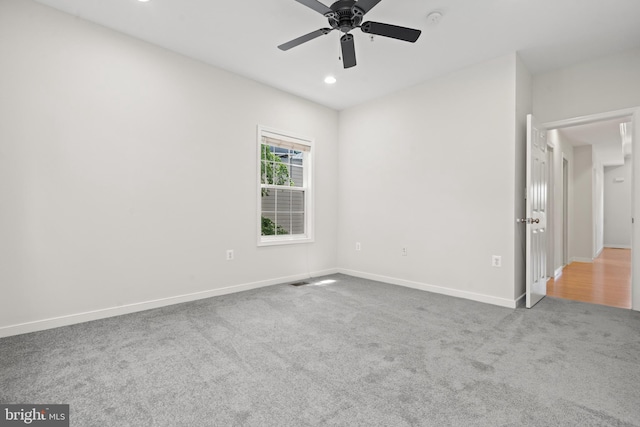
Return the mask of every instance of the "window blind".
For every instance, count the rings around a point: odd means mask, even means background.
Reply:
[[[290,149],[297,151],[310,152],[310,145],[298,143],[292,140],[269,136],[262,136],[262,143],[268,145],[279,147],[279,148]]]

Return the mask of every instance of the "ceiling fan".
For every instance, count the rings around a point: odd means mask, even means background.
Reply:
[[[421,34],[420,30],[371,21],[362,23],[364,15],[382,0],[338,0],[329,7],[316,0],[295,0],[312,9],[326,17],[331,28],[322,28],[304,35],[278,46],[281,50],[285,51],[323,35],[327,34],[334,30],[338,30],[344,33],[340,39],[343,63],[345,69],[356,65],[355,49],[353,35],[348,32],[359,27],[364,33],[388,37],[410,42],[415,42]]]

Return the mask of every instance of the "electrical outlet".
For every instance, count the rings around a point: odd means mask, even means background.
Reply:
[[[492,267],[500,268],[502,263],[502,257],[497,255],[493,255],[492,258]]]
[[[401,255],[403,256],[407,256],[408,254],[408,248],[404,247],[401,250]]]
[[[232,249],[230,249],[226,251],[226,260],[229,261],[234,259],[234,250]]]
[[[357,251],[361,251],[361,244],[360,242],[356,242],[355,245],[355,250]]]

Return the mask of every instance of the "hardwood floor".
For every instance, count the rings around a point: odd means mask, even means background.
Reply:
[[[631,249],[621,249],[605,248],[599,257],[591,263],[574,262],[564,267],[562,274],[557,280],[550,279],[547,285],[547,295],[562,298],[622,308],[631,308]]]

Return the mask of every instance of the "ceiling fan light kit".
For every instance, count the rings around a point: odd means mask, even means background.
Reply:
[[[298,2],[325,16],[331,28],[322,28],[294,39],[277,47],[284,51],[336,30],[344,33],[340,39],[343,64],[344,68],[350,68],[356,65],[354,38],[349,32],[355,28],[360,28],[365,34],[382,36],[414,43],[419,37],[422,31],[418,30],[389,24],[370,21],[362,23],[365,14],[382,0],[338,0],[329,7],[316,0],[295,0]]]

